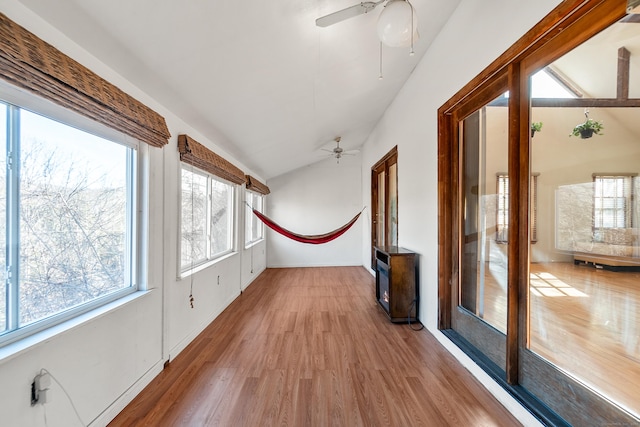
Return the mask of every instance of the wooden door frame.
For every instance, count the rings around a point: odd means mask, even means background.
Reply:
[[[461,239],[460,216],[460,141],[458,123],[468,115],[482,106],[487,90],[494,86],[497,79],[507,76],[509,91],[509,168],[510,172],[509,241],[508,255],[506,377],[501,383],[523,403],[543,419],[553,418],[554,414],[546,413],[526,390],[518,392],[522,384],[520,374],[526,370],[528,376],[536,370],[533,352],[523,350],[529,341],[528,318],[529,301],[528,292],[529,264],[529,186],[530,164],[529,141],[529,117],[528,76],[613,24],[625,15],[626,0],[566,0],[560,4],[488,67],[466,85],[438,110],[438,234],[439,250],[438,273],[439,314],[438,325],[440,330],[452,330],[452,313],[459,303],[456,290],[460,279],[459,271]],[[617,420],[628,421],[624,413],[615,412],[605,400],[587,396],[590,392],[586,389],[574,391],[590,403],[584,413],[605,414]],[[548,386],[561,390],[568,387],[562,380],[553,381],[550,377]]]
[[[396,164],[396,186],[397,184],[397,173],[398,153],[397,146],[395,146],[371,168],[371,255],[371,268],[375,270],[375,254],[372,247],[377,246],[377,218],[376,220],[378,197],[379,193],[378,188],[378,183],[377,179],[378,169],[384,168],[385,172],[385,202],[385,219],[389,219],[389,194],[388,190],[389,184],[389,168],[392,164]],[[385,242],[388,242],[390,230],[386,221],[384,225]]]

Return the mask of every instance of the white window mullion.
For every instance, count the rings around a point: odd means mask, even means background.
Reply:
[[[20,214],[19,196],[20,186],[19,180],[20,172],[20,109],[12,105],[7,106],[7,148],[6,155],[7,159],[6,200],[6,260],[7,270],[6,274],[7,332],[19,328],[19,254],[20,250],[19,241],[20,228],[19,224]]]
[[[138,193],[136,184],[138,173],[138,159],[137,152],[132,149],[127,149],[126,184],[127,191],[126,210],[126,227],[125,264],[125,285],[130,286],[137,286],[138,282],[137,267],[138,262],[137,253],[138,249],[137,242],[139,238],[137,225],[138,211]]]
[[[213,244],[212,237],[212,214],[213,192],[213,183],[211,177],[207,177],[207,196],[206,219],[206,258],[209,261],[212,257],[212,248]]]

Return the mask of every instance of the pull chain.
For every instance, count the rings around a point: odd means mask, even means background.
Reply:
[[[379,57],[379,80],[382,80],[383,78],[383,44],[384,43],[380,42]]]

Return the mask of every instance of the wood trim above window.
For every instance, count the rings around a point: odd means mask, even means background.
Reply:
[[[270,194],[270,190],[269,187],[250,175],[246,175],[246,187],[247,189],[258,193],[264,195]]]
[[[180,160],[184,162],[195,166],[207,172],[231,182],[235,184],[245,184],[246,178],[244,172],[228,161],[215,153],[185,134],[178,135],[178,149],[180,153]]]
[[[27,30],[0,13],[0,77],[14,85],[32,92],[46,99],[153,146],[160,147],[168,143],[170,135],[164,118],[154,111],[55,48]]]

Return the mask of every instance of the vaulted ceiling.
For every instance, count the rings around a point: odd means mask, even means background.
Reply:
[[[383,79],[380,80],[380,46],[376,32],[377,19],[383,7],[325,28],[316,27],[314,19],[358,3],[358,0],[197,0],[187,1],[153,0],[19,0],[23,4],[163,105],[180,118],[266,180],[325,158],[327,153],[320,148],[333,148],[335,136],[342,137],[341,146],[347,150],[360,147],[460,1],[456,0],[411,0],[418,15],[419,40],[415,44],[416,56],[409,56],[408,48],[382,48]]]

